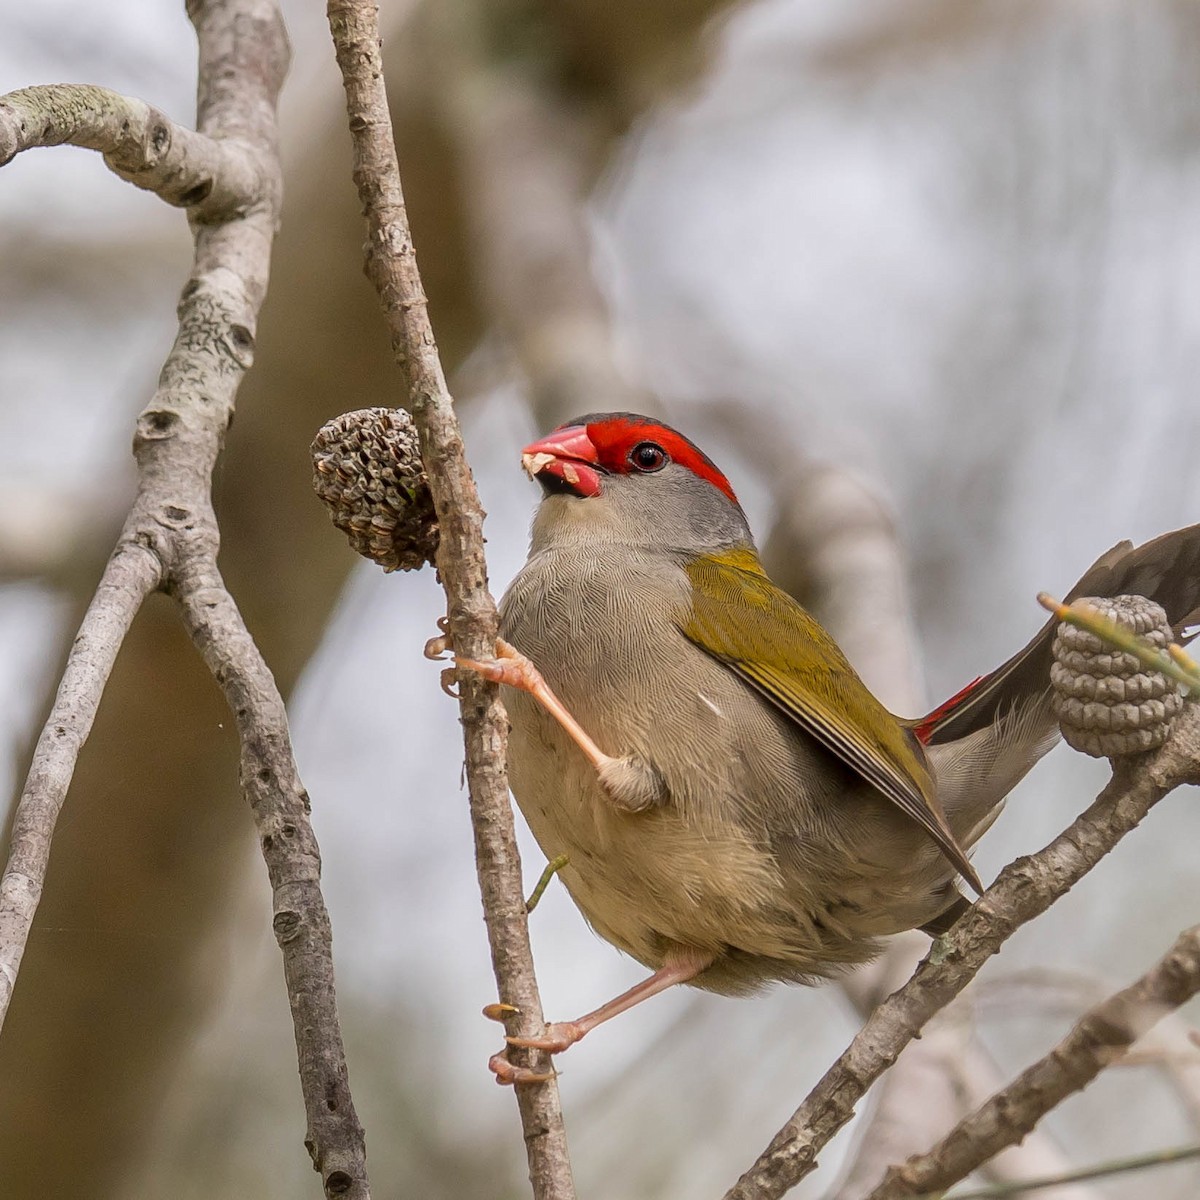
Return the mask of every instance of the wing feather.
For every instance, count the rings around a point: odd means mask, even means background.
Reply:
[[[681,628],[687,638],[730,669],[933,836],[947,858],[977,891],[983,891],[979,878],[953,834],[937,800],[933,779],[916,738],[870,693],[828,633],[800,605],[770,582],[752,550],[741,549],[687,563],[685,568],[694,589],[692,608]]]

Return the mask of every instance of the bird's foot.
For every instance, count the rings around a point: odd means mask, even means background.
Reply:
[[[456,656],[455,668],[442,672],[442,686],[450,695],[455,671],[465,669],[476,672],[489,681],[527,692],[560,724],[597,770],[603,790],[617,806],[631,812],[640,812],[668,799],[665,784],[653,766],[636,755],[613,757],[602,751],[553,692],[534,663],[507,641],[497,638],[494,658],[481,660]],[[444,617],[438,624],[443,633],[426,644],[425,655],[434,660],[454,650]]]
[[[475,672],[491,682],[510,686],[537,695],[540,691],[547,690],[543,677],[531,661],[508,642],[497,637],[494,658],[478,660],[455,655],[455,669],[464,668]],[[436,622],[442,633],[426,642],[423,656],[436,661],[443,660],[446,654],[455,652],[447,618],[443,617]]]
[[[580,1040],[592,1029],[673,985],[690,981],[713,963],[712,953],[681,946],[674,949],[662,967],[649,977],[599,1008],[574,1021],[548,1023],[542,1036],[533,1037],[510,1036],[506,1038],[509,1047],[545,1052],[552,1055],[562,1052]],[[522,1083],[543,1082],[549,1077],[512,1064],[504,1051],[490,1059],[489,1066],[500,1083]],[[509,1005],[496,1005],[494,1015],[502,1019],[511,1014]]]
[[[497,1084],[504,1086],[512,1086],[526,1084],[538,1084],[548,1082],[556,1077],[556,1073],[552,1070],[548,1072],[540,1072],[514,1064],[507,1058],[507,1050],[502,1050],[489,1059],[488,1066],[495,1077]]]
[[[537,1071],[530,1067],[514,1064],[507,1055],[513,1046],[536,1049],[537,1047],[513,1038],[506,1038],[508,1045],[489,1059],[488,1066],[500,1085],[508,1086],[543,1083],[555,1078],[556,1073],[551,1065],[549,1071]],[[521,1013],[519,1007],[503,1002],[494,1002],[483,1007],[483,1015],[492,1020],[503,1022]]]
[[[456,666],[474,671],[493,683],[502,684],[524,691],[536,696],[549,690],[540,672],[528,658],[505,640],[497,638],[495,649],[495,658],[479,660],[455,656]]]
[[[506,1040],[510,1046],[528,1049],[541,1050],[551,1054],[561,1053],[583,1038],[590,1026],[578,1021],[547,1023],[545,1034],[539,1037],[527,1038],[508,1036]]]
[[[457,671],[463,669],[471,670],[493,683],[506,685],[539,696],[543,693],[551,694],[540,673],[531,661],[508,642],[497,637],[495,645],[495,658],[475,659],[455,655],[455,666],[442,672],[441,688],[453,697],[457,695],[451,690]],[[454,652],[453,640],[449,630],[447,618],[438,619],[440,635],[428,640],[424,648],[424,656],[432,660],[442,660],[446,654]]]
[[[456,669],[470,669],[492,682],[527,692],[556,720],[598,771],[615,760],[601,750],[550,688],[533,662],[509,643],[497,638],[494,658],[481,660],[455,656]],[[426,655],[435,658],[452,647],[448,634],[444,631],[442,636],[431,640],[426,647]]]

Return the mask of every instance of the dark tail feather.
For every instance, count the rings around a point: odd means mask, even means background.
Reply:
[[[1200,524],[1162,535],[1134,549],[1129,541],[1119,543],[1094,563],[1065,598],[1069,602],[1082,596],[1142,595],[1162,605],[1178,641],[1187,627],[1200,623]],[[1055,623],[1052,618],[1023,649],[994,671],[980,678],[927,716],[912,723],[913,732],[926,745],[958,740],[995,721],[1000,712],[1048,689]]]

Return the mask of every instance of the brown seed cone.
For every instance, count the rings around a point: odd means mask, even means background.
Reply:
[[[426,563],[435,564],[440,532],[419,451],[418,436],[407,411],[378,407],[345,413],[322,426],[311,445],[314,490],[327,507],[334,524],[346,534],[353,549],[389,571],[418,569]]]
[[[1169,677],[1142,664],[1134,655],[1114,650],[1092,633],[1064,622],[1058,626],[1053,646],[1054,662],[1051,669],[1054,708],[1065,740],[1075,749],[1095,757],[1113,757],[1152,750],[1165,741],[1172,721],[1182,707],[1181,689]],[[1164,649],[1172,640],[1172,630],[1162,607],[1141,596],[1121,596],[1106,599],[1084,598],[1079,602],[1089,605],[1116,624],[1137,633],[1157,649]]]

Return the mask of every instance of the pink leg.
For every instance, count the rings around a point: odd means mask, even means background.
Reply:
[[[525,691],[534,697],[565,731],[597,771],[601,786],[615,803],[631,812],[642,811],[665,799],[667,794],[663,780],[650,764],[637,756],[614,757],[603,752],[551,689],[532,661],[503,639],[497,639],[494,659],[482,661],[455,656],[456,667],[474,671],[490,681]],[[444,635],[431,640],[425,646],[425,656],[436,660],[452,648],[443,618],[439,623]],[[446,676],[451,672],[443,672],[443,689],[447,690]]]
[[[510,1046],[543,1050],[552,1054],[561,1052],[580,1040],[594,1028],[647,999],[677,984],[688,982],[712,964],[713,956],[696,950],[679,950],[669,955],[663,967],[649,977],[599,1008],[574,1021],[547,1024],[545,1035],[535,1038],[507,1037]],[[493,1057],[488,1064],[500,1084],[542,1082],[546,1076],[513,1066],[502,1054]]]
[[[456,664],[477,672],[491,681],[525,691],[535,698],[562,727],[598,771],[615,760],[600,749],[549,687],[541,674],[531,661],[503,639],[497,639],[495,660],[483,662],[456,656]]]
[[[484,661],[455,656],[456,666],[473,670],[490,681],[528,692],[552,715],[598,770],[617,761],[600,749],[553,692],[531,660],[506,641],[498,638],[496,642],[495,659]],[[424,653],[427,658],[438,659],[452,648],[444,618],[438,622],[444,634],[427,642]]]

